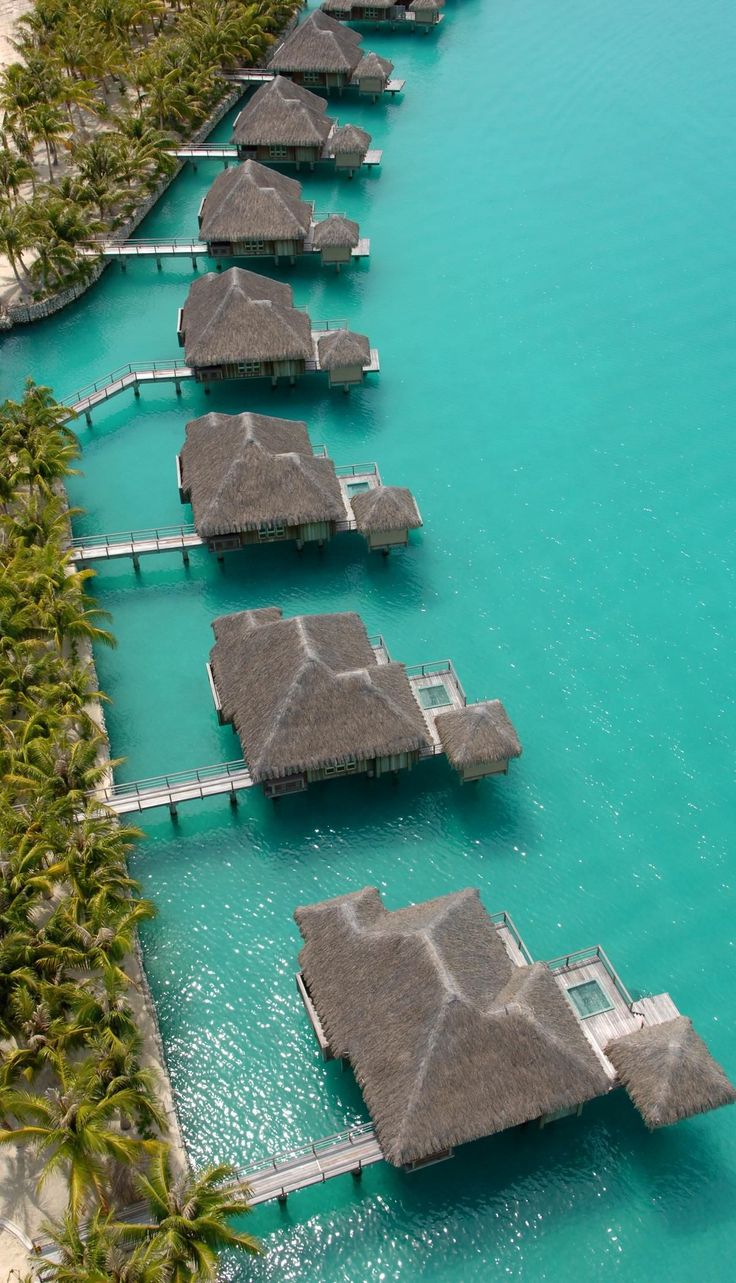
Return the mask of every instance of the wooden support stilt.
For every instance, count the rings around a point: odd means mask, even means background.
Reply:
[[[133,386],[134,396],[139,399],[140,396],[140,388],[137,382]]]
[[[158,255],[156,259],[157,270],[160,271],[162,270],[162,261],[161,259]]]
[[[140,560],[138,554],[134,552],[132,555],[132,562],[135,573],[140,573]]]
[[[173,800],[169,802],[169,811],[170,815],[173,819],[177,818],[178,813],[176,804]]]
[[[92,426],[92,418],[89,409],[85,409],[85,418],[87,425]]]
[[[186,547],[182,549],[182,554],[183,564],[188,567],[190,563],[189,551]]]
[[[229,795],[229,801],[231,808],[236,809],[238,805],[238,801],[236,792],[233,787]]]

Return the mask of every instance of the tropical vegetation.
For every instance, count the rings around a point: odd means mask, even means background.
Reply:
[[[260,62],[274,37],[300,7],[300,0],[261,0],[250,4],[232,0],[40,0],[19,20],[14,45],[20,58],[0,72],[0,253],[7,257],[22,297],[38,299],[90,276],[97,258],[79,251],[95,249],[100,235],[119,227],[177,166],[168,149],[202,124],[231,87],[222,72]]]
[[[142,1062],[141,1041],[131,1003],[134,971],[129,964],[138,925],[155,913],[127,869],[127,856],[139,832],[121,824],[94,796],[110,767],[90,649],[91,643],[113,645],[106,618],[89,593],[89,571],[76,569],[69,550],[69,512],[62,487],[77,458],[78,444],[50,390],[29,381],[22,401],[0,405],[0,827],[0,1146],[30,1146],[40,1160],[40,1188],[53,1173],[65,1180],[69,1201],[64,1221],[48,1229],[59,1259],[43,1267],[41,1277],[51,1283],[99,1283],[112,1279],[134,1283],[188,1283],[216,1278],[218,1248],[258,1249],[253,1239],[230,1228],[229,1218],[247,1211],[246,1191],[233,1185],[228,1168],[213,1168],[196,1175],[174,1172],[156,1077]],[[139,1201],[145,1210],[132,1225],[121,1210]]]

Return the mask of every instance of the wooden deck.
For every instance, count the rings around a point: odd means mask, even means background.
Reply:
[[[406,671],[413,692],[422,712],[433,747],[433,753],[443,753],[435,722],[436,716],[453,708],[464,708],[467,703],[465,693],[452,663],[448,659],[414,666],[407,666]],[[420,691],[440,687],[445,689],[438,692],[444,701],[439,705],[427,707],[423,705]]]
[[[589,981],[597,982],[610,1004],[610,1009],[594,1015],[580,1018],[581,1028],[613,1085],[617,1084],[616,1071],[605,1054],[605,1049],[611,1041],[635,1032],[646,1025],[657,1024],[675,1017],[679,1013],[669,994],[663,994],[634,1001],[617,975],[602,949],[597,948],[571,955],[567,966],[561,958],[547,964],[553,972],[556,982],[563,992]]]

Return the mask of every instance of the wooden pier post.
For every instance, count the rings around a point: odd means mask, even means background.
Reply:
[[[140,573],[140,559],[137,553],[133,551],[132,556],[132,562],[135,573]]]
[[[178,813],[176,803],[172,800],[170,800],[168,806],[170,815],[172,819],[177,819]]]
[[[157,270],[160,272],[162,269],[162,261],[159,255],[156,256],[156,260]]]
[[[92,419],[91,414],[89,409],[85,409],[85,420],[88,426],[92,426]]]
[[[189,551],[185,546],[182,551],[183,564],[188,567],[190,563]]]

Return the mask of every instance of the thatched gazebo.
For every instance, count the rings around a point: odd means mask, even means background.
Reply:
[[[414,22],[417,27],[422,27],[426,30],[440,22],[442,17],[441,10],[444,5],[444,0],[411,0],[407,7],[408,13],[413,14]]]
[[[342,386],[346,391],[352,385],[362,382],[366,368],[370,365],[371,357],[369,340],[367,336],[355,333],[345,329],[326,331],[319,338],[317,344],[320,369],[328,373],[329,386]]]
[[[350,501],[357,529],[367,540],[371,549],[387,552],[393,547],[408,545],[408,531],[422,526],[422,520],[415,500],[410,490],[404,487],[382,486],[354,495]]]
[[[476,780],[489,775],[507,773],[509,761],[522,755],[522,748],[515,730],[501,701],[496,699],[472,704],[465,707],[438,714],[435,719],[435,725],[445,752],[451,765],[458,771],[464,781]]]
[[[268,62],[269,68],[279,74],[287,75],[297,83],[312,88],[341,89],[350,83],[362,56],[360,35],[336,21],[320,10],[309,12],[305,20],[297,26],[277,45]]]
[[[389,60],[373,52],[368,52],[361,59],[353,72],[353,83],[357,85],[360,93],[373,96],[374,101],[385,91],[394,68],[394,64]]]
[[[312,245],[319,250],[322,262],[339,265],[350,261],[353,249],[357,247],[360,239],[360,229],[358,223],[340,214],[331,214],[313,225]]]
[[[270,797],[301,791],[314,781],[363,772],[373,776],[411,766],[430,745],[426,725],[401,663],[380,663],[358,614],[325,614],[282,619],[280,609],[270,608],[227,615],[214,621],[215,644],[210,655],[210,674],[220,722],[233,724],[252,777]]]
[[[306,361],[314,358],[310,318],[294,307],[291,287],[237,267],[222,273],[209,273],[194,281],[179,316],[178,332],[179,342],[184,348],[187,365],[193,368],[197,379],[203,381],[237,378],[270,377],[274,383],[281,375],[293,381],[304,371]]]
[[[201,204],[199,215],[200,237],[207,242],[209,254],[253,256],[293,257],[304,252],[304,242],[308,235],[312,218],[312,205],[303,199],[301,186],[298,182],[252,160],[246,160],[243,164],[223,172],[217,177]]]
[[[731,1103],[736,1102],[736,1090],[686,1017],[679,1016],[662,1023],[648,1026],[617,1039],[607,1046],[606,1053],[614,1067],[622,1084],[649,1128],[655,1129]]]
[[[610,1088],[609,1079],[554,978],[544,965],[514,966],[477,891],[469,889],[392,912],[385,910],[378,889],[369,888],[297,909],[294,915],[304,940],[299,959],[308,996],[333,1055],[349,1061],[363,1093],[385,1158],[395,1166],[412,1167],[450,1154],[455,1146],[558,1112],[573,1111]]]
[[[371,136],[364,130],[354,125],[346,125],[335,128],[330,137],[328,145],[330,153],[334,158],[336,168],[350,170],[350,175],[361,166],[365,158],[371,142]]]
[[[306,164],[310,167],[323,158],[326,142],[335,124],[334,120],[326,115],[324,99],[279,75],[259,88],[236,119],[234,126],[233,139],[241,159],[248,158],[276,163]]]
[[[186,440],[179,457],[180,496],[183,502],[191,502],[196,531],[205,539],[211,551],[220,552],[249,544],[287,540],[296,541],[298,547],[309,541],[322,544],[335,533],[335,523],[344,519],[345,505],[332,460],[314,455],[305,423],[251,413],[233,415],[210,413],[187,423]]]

